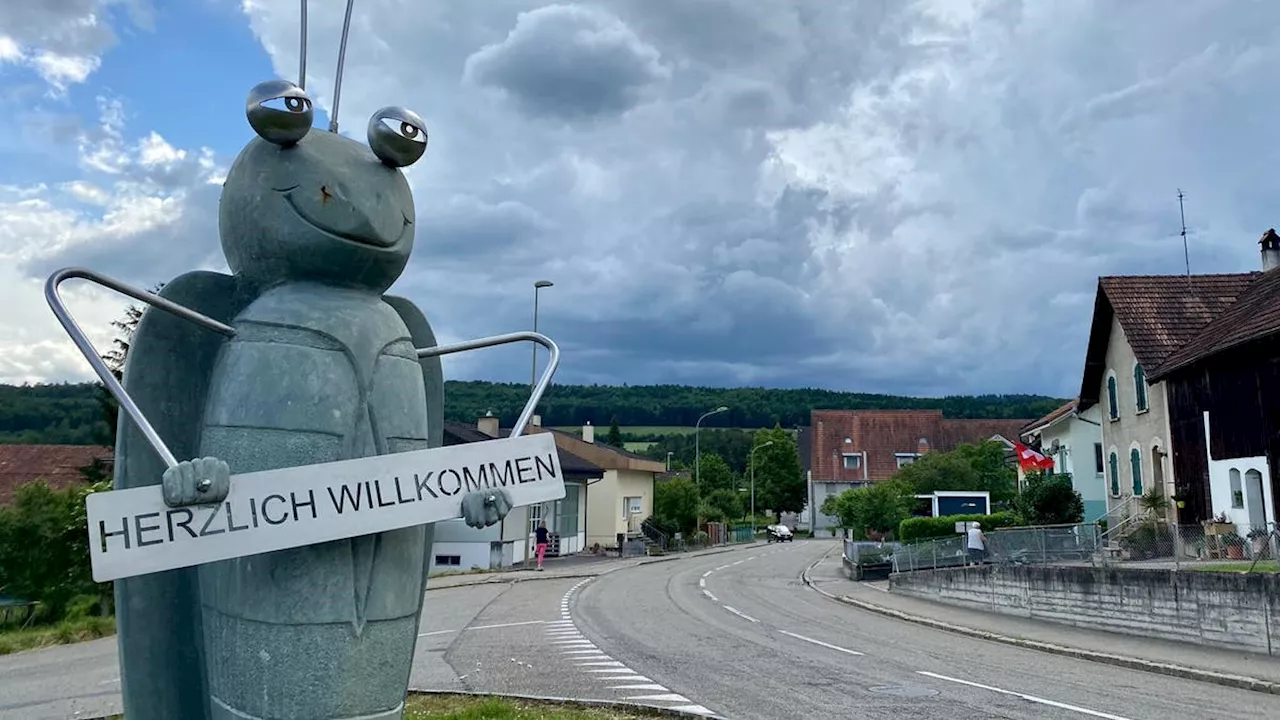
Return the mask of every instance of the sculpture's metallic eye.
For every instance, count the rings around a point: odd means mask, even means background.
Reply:
[[[369,145],[377,157],[384,163],[393,167],[405,167],[415,162],[424,154],[428,140],[424,122],[416,113],[401,107],[392,106],[384,108],[374,113],[369,122],[367,133]]]
[[[312,102],[301,88],[288,81],[276,80],[261,83],[251,91],[246,102],[246,112],[249,122],[260,137],[272,143],[283,146],[293,145],[303,139],[310,130],[313,120]]]

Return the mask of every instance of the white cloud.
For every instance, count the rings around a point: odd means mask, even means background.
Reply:
[[[192,250],[180,247],[185,234],[181,224],[195,202],[208,202],[197,190],[222,169],[210,163],[210,150],[191,152],[175,149],[154,131],[136,141],[126,140],[122,103],[103,99],[99,103],[102,116],[99,127],[83,133],[79,148],[92,154],[80,157],[88,177],[51,187],[44,184],[0,188],[0,306],[8,309],[0,318],[0,382],[30,382],[54,379],[87,379],[93,374],[43,300],[42,280],[56,267],[84,264],[145,287],[171,278],[157,275],[155,258],[140,257],[132,243],[146,242],[145,253],[157,255],[177,254],[179,264],[189,261]],[[82,328],[100,349],[105,349],[114,333],[111,322],[120,316],[126,304],[121,297],[77,280],[65,286],[64,296]],[[170,247],[157,247],[151,239],[167,240]]]

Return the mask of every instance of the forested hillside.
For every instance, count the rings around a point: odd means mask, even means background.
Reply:
[[[950,418],[1037,418],[1058,406],[1063,401],[1043,396],[1019,395],[956,396],[943,398],[918,398],[809,389],[705,388],[675,385],[643,386],[600,386],[552,385],[540,409],[544,426],[574,426],[587,421],[606,427],[614,417],[620,426],[692,426],[700,415],[721,405],[731,409],[706,419],[703,427],[759,427],[807,425],[811,409],[940,409]],[[95,386],[89,383],[24,386],[0,385],[0,443],[29,443],[87,444],[107,435],[100,398]],[[528,385],[470,381],[446,383],[446,415],[449,420],[470,422],[490,411],[506,426],[512,425],[528,396]]]

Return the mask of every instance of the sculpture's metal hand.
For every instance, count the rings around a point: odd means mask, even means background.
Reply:
[[[171,507],[200,504],[211,504],[220,502],[226,498],[229,490],[230,469],[227,463],[212,457],[206,457],[181,462],[165,471],[162,478],[162,487],[165,503]]]
[[[482,528],[490,526],[499,522],[508,514],[512,507],[512,501],[507,491],[500,489],[483,491],[473,491],[462,498],[462,516],[467,525],[477,528]]]
[[[550,352],[547,366],[534,388],[529,399],[511,431],[511,437],[517,437],[521,435],[532,417],[540,400],[558,367],[560,351],[556,343],[541,333],[523,331],[447,345],[415,349],[419,358],[438,356],[522,341],[531,341],[540,344]]]

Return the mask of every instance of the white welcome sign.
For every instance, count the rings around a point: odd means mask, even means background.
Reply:
[[[160,485],[93,493],[86,498],[93,577],[99,582],[459,518],[462,497],[473,490],[506,489],[515,507],[564,498],[565,489],[554,438],[548,432],[518,437],[231,476],[229,496],[221,503],[172,508],[165,504]]]

